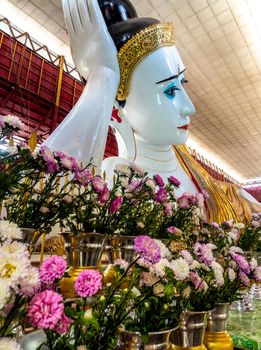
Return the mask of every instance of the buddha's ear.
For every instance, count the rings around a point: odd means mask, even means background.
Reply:
[[[136,144],[134,134],[132,129],[127,119],[123,110],[123,108],[117,99],[114,103],[114,108],[112,112],[112,115],[110,125],[117,131],[116,134],[116,138],[119,146],[122,145],[119,149],[124,147],[125,151],[124,151],[122,156],[125,158],[125,157],[130,161],[134,161],[134,160],[136,156]]]

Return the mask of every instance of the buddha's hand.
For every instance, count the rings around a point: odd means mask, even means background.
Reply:
[[[109,33],[101,11],[98,4],[97,0],[63,0],[63,7],[65,20],[68,31],[72,56],[76,67],[79,73],[86,79],[92,70],[99,67],[106,67],[111,69],[115,74],[115,78],[119,83],[120,74],[116,48]]]

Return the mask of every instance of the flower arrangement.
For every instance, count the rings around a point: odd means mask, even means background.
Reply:
[[[44,232],[48,234],[57,223],[66,215],[64,207],[67,202],[70,202],[73,185],[78,177],[84,170],[75,158],[69,156],[61,152],[52,152],[46,146],[42,146],[36,155],[32,154],[29,149],[21,151],[19,155],[28,166],[22,178],[19,182],[13,194],[5,201],[5,205],[7,213],[7,219],[18,224],[22,228],[32,228],[40,232]]]
[[[240,236],[237,244],[243,251],[254,252],[260,251],[261,249],[261,213],[256,213],[254,214],[253,214],[251,222],[246,226],[244,231],[243,232]]]

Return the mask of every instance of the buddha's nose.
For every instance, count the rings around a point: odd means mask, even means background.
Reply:
[[[181,107],[180,110],[180,115],[184,117],[187,116],[194,114],[195,114],[195,109],[192,103],[191,104],[191,105],[187,107]]]

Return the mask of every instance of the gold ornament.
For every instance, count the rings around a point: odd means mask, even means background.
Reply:
[[[234,348],[233,341],[227,331],[223,331],[225,332],[206,332],[205,334],[204,343],[208,350],[221,350],[219,349],[226,350],[233,350]]]
[[[120,82],[117,94],[117,99],[121,101],[125,100],[128,95],[130,86],[130,82],[133,71],[138,63],[144,59],[148,55],[154,51],[162,47],[167,46],[173,46],[175,42],[174,39],[174,28],[172,23],[159,23],[157,24],[151,25],[134,35],[120,50],[118,54],[119,63],[120,69]]]

